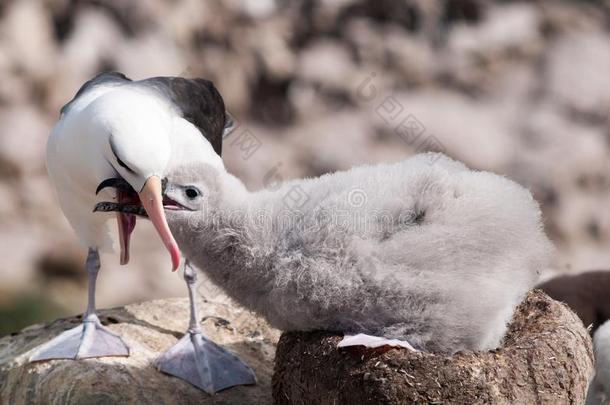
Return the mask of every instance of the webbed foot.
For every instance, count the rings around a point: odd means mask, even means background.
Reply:
[[[127,357],[130,353],[130,349],[120,336],[112,332],[101,324],[97,316],[93,314],[87,317],[81,325],[66,331],[39,347],[30,358],[30,361],[39,361],[55,359],[78,359],[113,356],[120,356]]]
[[[238,385],[248,385],[256,383],[256,378],[252,369],[231,352],[208,339],[199,332],[189,332],[175,345],[163,354],[156,362],[157,369],[163,372],[185,380],[209,394],[213,394],[221,390]]]

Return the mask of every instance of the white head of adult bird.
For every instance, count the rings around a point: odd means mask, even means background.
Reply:
[[[517,303],[537,281],[539,270],[546,265],[551,246],[542,228],[539,207],[528,191],[514,182],[492,173],[473,171],[443,155],[423,154],[395,164],[360,167],[311,179],[290,181],[273,190],[249,192],[239,180],[222,169],[201,163],[172,168],[168,173],[165,196],[176,207],[166,213],[170,228],[187,256],[238,302],[262,315],[274,326],[284,330],[331,330],[398,340],[419,350],[451,353],[460,350],[482,350],[497,347]],[[375,345],[397,343],[393,341],[347,336],[342,345]]]
[[[62,108],[61,115],[50,136],[47,149],[47,162],[48,172],[57,193],[62,210],[83,243],[89,250],[86,266],[89,276],[89,301],[83,325],[66,332],[37,350],[31,359],[35,361],[57,358],[79,358],[129,355],[129,349],[122,339],[103,327],[95,314],[95,283],[100,265],[98,250],[112,248],[113,240],[108,216],[93,211],[110,211],[109,206],[96,206],[100,201],[116,198],[112,204],[138,203],[152,223],[171,256],[173,271],[178,268],[181,258],[180,251],[166,222],[162,192],[164,187],[162,180],[168,169],[180,162],[205,162],[215,167],[223,167],[220,155],[223,135],[232,128],[232,121],[226,112],[222,98],[212,83],[203,79],[186,79],[175,77],[157,77],[134,82],[121,73],[104,73],[85,83],[70,102]],[[128,212],[116,213],[122,264],[129,262],[129,240],[136,223],[136,214]]]

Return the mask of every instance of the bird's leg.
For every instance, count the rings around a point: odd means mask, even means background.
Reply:
[[[186,259],[184,271],[184,278],[187,285],[189,296],[190,318],[187,334],[175,345],[163,354],[157,361],[156,365],[159,370],[182,379],[210,394],[237,385],[246,385],[256,383],[255,375],[251,368],[240,360],[236,355],[203,336],[199,321],[199,317],[196,303],[195,288],[197,280],[197,275],[195,270]]]
[[[79,358],[85,353],[89,351],[93,342],[96,325],[100,323],[95,311],[95,294],[97,277],[99,272],[100,264],[99,254],[97,249],[89,248],[88,255],[86,261],[86,267],[88,278],[88,302],[86,311],[83,316],[83,331],[81,344],[79,347],[76,357]]]
[[[103,326],[95,313],[95,289],[97,277],[100,267],[100,260],[98,250],[90,247],[86,262],[86,268],[88,275],[88,303],[82,324],[77,327],[64,332],[49,342],[39,347],[31,357],[30,361],[38,361],[54,359],[74,359],[111,356],[129,356],[129,348],[120,337]]]
[[[97,249],[90,248],[88,254],[86,261],[86,268],[88,276],[88,302],[87,309],[84,315],[85,322],[91,316],[95,316],[95,296],[96,284],[97,278],[101,264],[100,263],[99,253],[98,253]]]
[[[189,260],[185,260],[184,275],[184,279],[187,285],[189,297],[190,312],[190,316],[189,327],[188,332],[192,334],[195,333],[201,333],[201,328],[198,321],[199,318],[197,306],[197,302],[195,294],[195,288],[197,281],[197,273],[190,264]]]
[[[88,276],[88,302],[86,311],[83,317],[83,330],[82,339],[76,357],[81,358],[108,356],[121,356],[129,354],[129,349],[119,336],[115,334],[103,326],[97,317],[95,308],[96,282],[100,267],[100,257],[97,249],[91,248],[90,247],[86,261],[86,268]],[[105,354],[100,354],[100,351],[105,352]]]

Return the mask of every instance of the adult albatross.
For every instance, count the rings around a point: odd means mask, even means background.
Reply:
[[[86,265],[89,283],[87,308],[81,325],[65,332],[39,348],[32,357],[32,361],[65,358],[73,359],[108,356],[129,356],[129,348],[122,339],[101,324],[95,312],[95,285],[100,264],[99,251],[111,248],[114,240],[109,224],[111,217],[93,213],[97,203],[113,197],[118,204],[137,202],[141,204],[171,256],[173,271],[179,267],[181,259],[180,251],[167,224],[164,210],[173,208],[164,204],[162,193],[164,186],[161,180],[167,170],[179,163],[190,162],[205,162],[213,166],[223,166],[220,156],[223,136],[231,130],[232,121],[226,112],[222,98],[211,81],[200,79],[187,79],[176,77],[158,77],[134,81],[119,73],[103,73],[85,83],[70,102],[62,108],[60,119],[53,129],[47,145],[47,168],[64,214],[88,250]],[[191,302],[191,321],[187,335],[157,361],[160,370],[184,379],[209,393],[235,385],[255,383],[253,371],[231,353],[203,337],[198,322],[194,297],[195,274],[186,261],[185,276]],[[136,224],[134,212],[115,213],[118,224],[121,265],[129,262],[130,236]],[[105,208],[97,206],[97,212]]]

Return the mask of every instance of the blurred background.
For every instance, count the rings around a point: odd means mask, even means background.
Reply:
[[[542,206],[547,232],[557,246],[556,256],[544,275],[610,268],[610,0],[527,2],[479,0],[149,0],[145,1],[97,0],[0,0],[0,337],[37,321],[82,312],[86,298],[85,251],[62,215],[47,178],[44,159],[46,139],[62,105],[71,99],[82,83],[101,71],[119,70],[134,80],[163,74],[213,79],[240,126],[225,140],[223,154],[228,168],[254,190],[293,177],[314,176],[364,163],[393,162],[426,150],[442,151],[472,167],[500,173],[528,187]],[[109,307],[147,299],[187,295],[181,276],[170,272],[170,260],[149,223],[141,220],[134,234],[131,264],[120,267],[117,255],[104,255],[98,286],[98,307]]]

